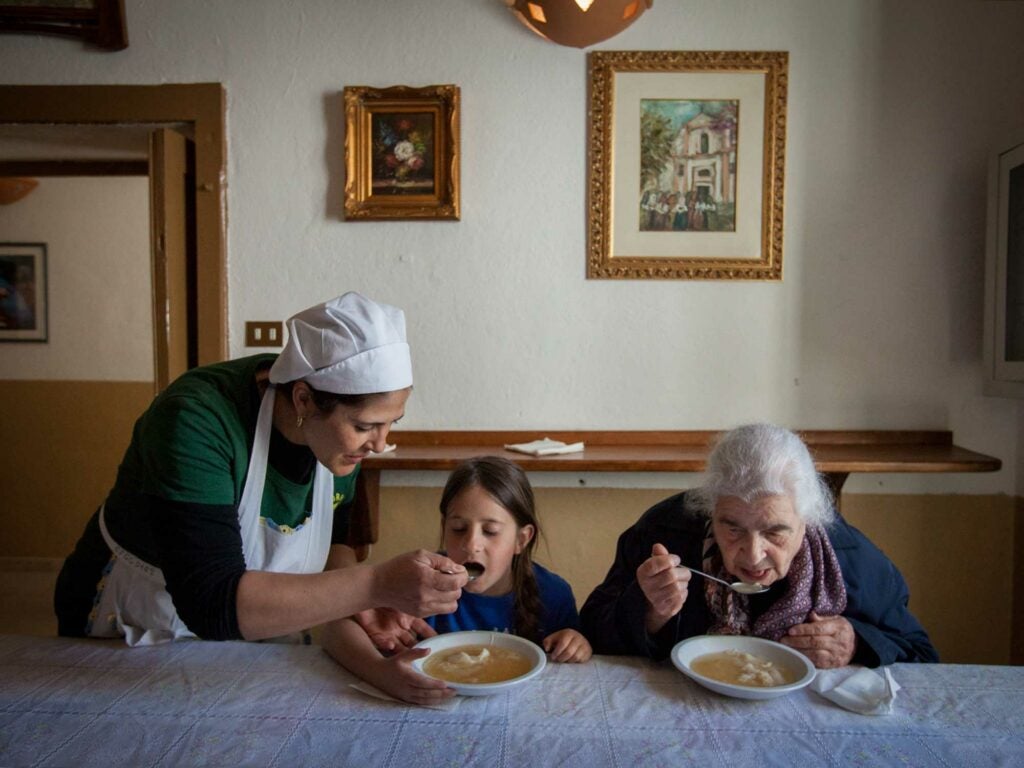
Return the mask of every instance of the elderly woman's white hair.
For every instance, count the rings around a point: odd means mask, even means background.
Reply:
[[[825,527],[836,519],[829,490],[817,471],[810,453],[803,441],[793,432],[773,424],[751,424],[738,427],[721,436],[708,459],[704,483],[689,494],[693,506],[705,515],[712,514],[719,498],[729,496],[737,497],[748,503],[765,496],[784,495],[792,499],[796,513],[809,526]]]

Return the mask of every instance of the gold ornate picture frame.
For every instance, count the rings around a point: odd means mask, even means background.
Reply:
[[[709,279],[782,280],[783,205],[788,52],[597,51],[589,53],[588,212],[587,277],[609,279]]]
[[[346,175],[344,198],[344,216],[351,220],[458,219],[460,210],[459,167],[459,88],[454,85],[435,85],[419,88],[396,86],[382,89],[354,86],[344,88],[346,123],[345,149]]]

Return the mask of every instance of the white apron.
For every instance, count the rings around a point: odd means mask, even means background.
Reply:
[[[247,570],[295,573],[310,573],[322,571],[328,558],[333,520],[333,476],[323,465],[316,463],[311,515],[301,528],[286,533],[272,528],[260,519],[260,510],[266,475],[276,387],[270,384],[262,399],[258,417],[254,442],[238,512],[243,552]],[[102,507],[99,516],[99,526],[104,538],[114,555],[109,572],[101,583],[99,597],[89,634],[96,637],[114,637],[123,635],[128,645],[151,645],[185,637],[195,637],[177,615],[160,569],[134,556],[114,541],[105,524]]]

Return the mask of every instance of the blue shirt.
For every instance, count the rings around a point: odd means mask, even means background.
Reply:
[[[514,623],[514,592],[499,596],[489,596],[463,591],[455,613],[430,616],[425,620],[439,634],[458,631],[477,630],[497,631],[516,634]],[[540,618],[540,638],[566,628],[579,629],[579,619],[575,599],[570,586],[565,580],[535,562],[533,568],[539,591],[543,614]]]

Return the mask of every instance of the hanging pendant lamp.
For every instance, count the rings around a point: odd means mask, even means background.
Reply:
[[[644,11],[652,6],[654,0],[505,0],[511,11],[530,29],[548,40],[562,45],[584,48],[607,39],[622,31],[636,20]]]
[[[19,201],[27,195],[38,186],[38,181],[32,178],[10,177],[0,177],[0,205],[7,205]]]

